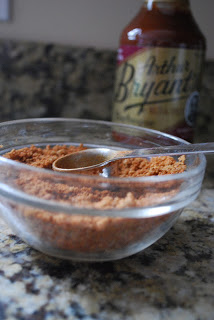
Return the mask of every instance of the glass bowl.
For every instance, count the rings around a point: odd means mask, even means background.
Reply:
[[[169,230],[181,213],[183,208],[196,198],[200,191],[206,164],[205,157],[201,155],[186,155],[186,169],[183,173],[166,175],[131,178],[120,178],[110,175],[115,164],[102,171],[101,175],[64,174],[45,169],[37,168],[1,156],[13,149],[18,149],[34,145],[39,147],[59,145],[78,145],[82,143],[87,147],[107,146],[121,149],[186,144],[185,140],[156,131],[138,127],[101,121],[57,118],[47,118],[43,119],[31,119],[6,122],[0,124],[0,211],[2,216],[15,233],[31,246],[40,251],[50,255],[62,258],[85,261],[101,261],[119,259],[141,251],[159,239]]]

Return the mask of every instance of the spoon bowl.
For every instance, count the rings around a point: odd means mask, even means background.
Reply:
[[[150,148],[127,150],[117,150],[109,148],[96,148],[88,149],[70,154],[65,156],[61,157],[54,161],[52,166],[53,170],[61,172],[79,172],[87,170],[91,170],[100,167],[104,166],[116,160],[129,158],[133,158],[153,156],[164,156],[168,155],[172,156],[184,154],[205,153],[214,153],[214,142],[208,143],[192,144]]]

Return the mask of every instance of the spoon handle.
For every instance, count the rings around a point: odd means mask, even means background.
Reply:
[[[162,155],[175,155],[199,153],[206,153],[204,154],[210,153],[214,153],[214,142],[209,142],[211,143],[203,143],[193,144],[181,145],[171,146],[159,147],[140,149],[135,149],[135,150],[128,153],[128,151],[126,157],[137,157],[137,156],[141,157],[147,155],[159,156]]]

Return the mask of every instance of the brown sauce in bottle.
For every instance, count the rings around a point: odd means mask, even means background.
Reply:
[[[206,46],[204,37],[198,27],[191,13],[188,0],[149,0],[145,2],[137,15],[123,31],[121,35],[116,76],[113,112],[112,121],[141,126],[158,130],[173,134],[189,141],[193,141],[193,131],[197,112],[202,68]]]

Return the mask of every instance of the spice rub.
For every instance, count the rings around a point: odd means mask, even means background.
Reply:
[[[157,175],[174,174],[183,172],[186,168],[185,161],[185,156],[180,156],[177,162],[173,157],[167,156],[162,156],[160,157],[152,157],[151,160],[144,158],[139,158],[119,160],[117,162],[117,169],[114,173],[115,176],[122,177],[133,177],[150,176]],[[52,167],[52,163],[57,159],[68,154],[86,149],[82,144],[77,147],[75,146],[58,145],[51,147],[49,145],[42,149],[33,145],[30,147],[26,147],[18,150],[14,149],[4,155],[4,157],[37,167],[49,169],[53,168]]]
[[[117,215],[117,210],[132,208],[141,208],[147,206],[153,206],[173,197],[178,192],[179,186],[176,181],[156,183],[154,188],[154,184],[137,180],[131,185],[122,179],[112,179],[110,183],[106,178],[99,176],[99,180],[92,176],[76,175],[71,178],[70,174],[62,178],[58,175],[51,177],[48,173],[56,159],[67,154],[85,149],[82,144],[78,146],[59,145],[42,148],[33,146],[11,151],[4,155],[6,158],[40,168],[49,169],[37,174],[21,170],[15,181],[18,189],[37,198],[68,204],[74,207],[73,214],[67,214],[63,212],[55,212],[20,204],[16,205],[17,218],[24,219],[29,230],[45,245],[59,250],[70,250],[77,253],[82,252],[97,254],[101,252],[121,249],[127,246],[131,246],[150,237],[159,230],[164,230],[166,221],[177,218],[178,212],[173,212],[167,215],[158,216],[149,218],[124,218]],[[139,158],[119,160],[113,165],[111,175],[119,178],[151,176],[182,173],[186,168],[184,155],[177,160],[169,156],[146,159]],[[114,210],[114,217],[96,214],[96,210]],[[78,212],[81,208],[95,210],[93,215]],[[98,174],[99,170],[93,170],[92,175]],[[76,214],[74,208],[78,208]]]

